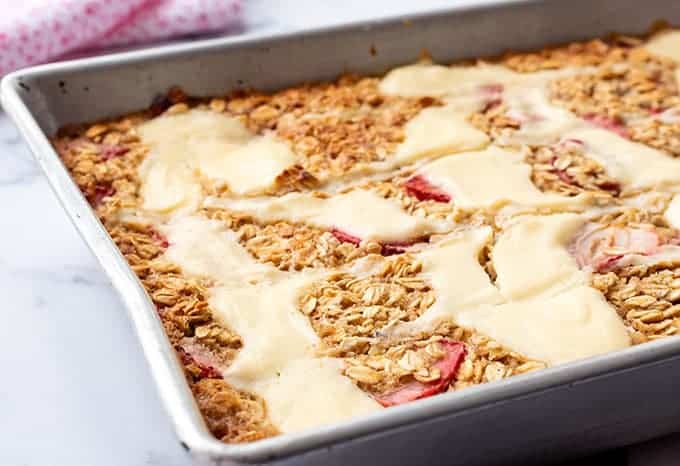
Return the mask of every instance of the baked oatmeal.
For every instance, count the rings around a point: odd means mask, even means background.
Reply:
[[[106,121],[62,129],[52,144],[142,283],[156,307],[210,431],[224,442],[246,442],[338,421],[404,403],[675,335],[680,327],[680,51],[680,31],[664,30],[644,39],[619,36],[461,65],[443,66],[427,61],[397,68],[380,77],[343,76],[333,83],[307,84],[273,93],[241,91],[210,99],[191,98],[175,88],[147,110]]]

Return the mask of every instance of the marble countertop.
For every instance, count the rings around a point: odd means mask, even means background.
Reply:
[[[101,466],[140,465],[185,466],[194,464],[178,443],[159,400],[126,312],[105,276],[67,218],[11,122],[0,111],[0,201],[3,217],[0,227],[0,292],[3,302],[0,308],[0,366],[3,370],[0,387],[0,466],[96,465]],[[246,25],[248,30],[265,33],[272,31],[297,29],[383,15],[409,12],[475,0],[409,2],[405,0],[345,0],[341,2],[328,0],[260,1],[246,3]],[[668,438],[610,454],[606,457],[633,466],[655,466],[665,464],[680,453],[680,438]]]

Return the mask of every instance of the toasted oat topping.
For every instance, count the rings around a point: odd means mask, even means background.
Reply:
[[[364,277],[358,277],[350,273],[335,273],[312,285],[300,298],[298,304],[299,310],[309,318],[316,332],[328,347],[327,353],[336,356],[354,355],[367,352],[379,334],[400,322],[412,321],[422,314],[434,301],[434,293],[429,284],[417,275],[423,267],[408,253],[386,261],[377,273]]]
[[[137,186],[138,188],[136,169],[149,150],[140,143],[133,125],[141,118],[133,116],[110,124],[99,124],[91,126],[84,134],[73,137],[66,136],[57,140],[55,146],[71,175],[89,202],[103,217],[122,208],[132,208],[136,206]]]
[[[373,191],[385,198],[396,200],[407,213],[414,215],[432,219],[453,220],[456,211],[453,204],[449,202],[443,202],[430,199],[422,200],[418,199],[408,187],[408,183],[412,176],[412,172],[405,172],[390,179],[377,181],[373,180],[358,186],[359,189],[365,189]]]
[[[617,196],[621,189],[619,182],[608,174],[602,165],[584,155],[583,146],[579,141],[567,141],[549,146],[532,147],[525,160],[533,167],[531,176],[533,183],[543,192],[554,192],[568,196],[573,196],[583,192],[593,192],[607,196]]]
[[[625,56],[626,51],[629,47],[638,45],[642,42],[638,38],[619,36],[607,41],[596,39],[587,42],[573,43],[567,45],[549,48],[536,52],[519,53],[515,52],[507,54],[502,60],[503,64],[516,71],[523,73],[562,68],[569,66],[591,66],[596,65]]]
[[[423,109],[443,104],[435,99],[386,96],[378,91],[379,78],[344,77],[333,83],[303,85],[268,95],[250,91],[210,100],[191,99],[175,88],[147,111],[63,132],[53,142],[69,171],[141,281],[153,301],[208,426],[215,436],[226,442],[248,442],[280,433],[269,419],[265,398],[232,387],[222,376],[246,342],[218,318],[210,302],[214,280],[192,276],[164,258],[169,242],[152,225],[140,207],[138,168],[150,150],[138,138],[135,126],[160,114],[177,115],[195,108],[237,116],[252,132],[273,135],[287,142],[302,162],[283,171],[266,195],[277,196],[293,191],[329,190],[323,196],[363,189],[396,201],[408,215],[451,222],[453,230],[488,224],[496,236],[506,229],[507,214],[494,209],[461,209],[454,196],[418,179],[419,165],[401,167],[379,179],[352,180],[346,185],[329,188],[325,181],[345,175],[362,163],[387,161],[405,137],[404,126]],[[418,259],[417,249],[430,247],[425,241],[413,250],[410,242],[387,244],[362,240],[340,230],[290,222],[267,223],[221,208],[205,208],[199,213],[226,225],[255,259],[291,274],[307,269],[329,269],[304,272],[326,275],[305,288],[295,303],[323,343],[318,354],[342,359],[344,375],[386,407],[380,400],[407,386],[431,395],[444,389],[455,390],[546,367],[544,362],[532,360],[475,330],[446,320],[435,328],[406,335],[390,331],[398,325],[415,322],[437,301],[437,294]],[[619,37],[606,41],[599,40],[502,57],[502,63],[520,73],[587,65],[587,72],[556,79],[549,84],[551,102],[594,124],[677,157],[680,153],[680,100],[675,63],[646,53],[638,39]],[[531,169],[531,180],[539,190],[572,197],[584,192],[595,194],[604,210],[586,213],[598,230],[615,235],[620,230],[644,232],[651,243],[638,254],[653,254],[659,246],[678,245],[679,234],[663,217],[671,195],[662,195],[652,204],[641,199],[650,193],[626,190],[602,165],[586,155],[581,141],[569,139],[536,146],[516,141]],[[677,334],[680,323],[680,264],[672,260],[594,269],[590,282],[618,312],[636,344]],[[490,136],[496,145],[504,144],[523,124],[503,100],[503,85],[493,85],[484,108],[468,117],[471,122]],[[479,260],[492,282],[496,281],[493,240],[482,249]],[[200,178],[203,196],[234,197],[226,187]],[[443,370],[450,348],[464,346],[464,360]],[[381,265],[368,272],[357,266],[362,258]],[[554,214],[560,208],[538,212]]]
[[[208,218],[219,220],[237,233],[239,241],[253,257],[264,263],[271,263],[281,270],[294,271],[306,268],[337,267],[348,264],[361,257],[371,254],[380,254],[382,248],[380,244],[374,241],[357,244],[340,240],[329,231],[303,224],[295,224],[287,222],[279,222],[268,224],[257,223],[250,217],[224,209],[207,209],[203,211]]]
[[[680,106],[669,110],[676,113],[670,113],[667,119],[661,114],[654,118],[647,118],[630,124],[628,129],[630,138],[636,141],[665,152],[675,157],[680,157]]]
[[[256,396],[233,389],[221,377],[219,367],[227,367],[243,344],[238,336],[214,319],[209,306],[206,284],[196,279],[186,277],[178,266],[162,260],[163,251],[169,246],[167,240],[146,223],[119,220],[119,213],[133,210],[139,204],[137,168],[148,149],[140,144],[134,130],[134,124],[144,120],[143,116],[137,115],[117,121],[93,125],[74,137],[68,134],[55,141],[55,147],[76,182],[107,228],[112,238],[142,282],[157,308],[166,332],[184,367],[186,375],[211,432],[226,442],[246,442],[273,435],[278,432],[268,421],[263,400]]]
[[[551,94],[554,103],[564,106],[578,115],[585,117],[596,115],[608,118],[616,122],[624,122],[630,119],[645,117],[656,114],[670,107],[675,107],[680,103],[675,74],[675,65],[672,61],[651,55],[643,48],[635,48],[619,56],[615,56],[598,66],[593,73],[581,74],[556,80],[551,83]]]
[[[334,83],[311,84],[292,88],[270,95],[254,92],[231,95],[224,104],[225,112],[243,117],[248,127],[257,132],[274,131],[276,135],[290,142],[295,153],[304,157],[303,168],[317,178],[325,178],[345,174],[358,163],[386,160],[404,138],[403,126],[423,109],[437,103],[431,98],[408,98],[383,95],[378,91],[378,78],[362,78],[348,74]],[[211,107],[221,109],[222,105],[219,100],[212,100]]]
[[[236,390],[223,379],[203,378],[191,386],[199,408],[205,419],[209,429],[216,437],[225,442],[232,443],[250,442],[278,434],[277,429],[268,421],[266,407],[263,400],[251,394]]]
[[[596,221],[603,226],[628,227],[648,229],[652,229],[661,239],[664,243],[668,242],[677,235],[677,231],[673,227],[669,226],[667,220],[664,216],[664,212],[670,200],[670,196],[666,195],[646,203],[644,207],[638,207],[632,206],[619,208],[595,217]]]
[[[499,99],[491,101],[484,107],[480,110],[470,115],[469,119],[470,123],[487,134],[495,141],[500,139],[513,133],[513,131],[519,129],[521,125],[519,121],[508,114],[508,109],[507,105]]]
[[[601,291],[615,307],[617,311],[631,331],[633,340],[637,344],[664,337],[677,334],[680,327],[680,266],[676,264],[669,264],[662,268],[643,266],[633,266],[620,269],[615,272],[601,273],[594,274],[592,281],[594,287]]]
[[[346,358],[345,374],[358,383],[360,387],[374,394],[385,393],[413,381],[430,383],[438,380],[442,373],[435,365],[444,355],[440,342],[446,338],[466,344],[467,354],[460,371],[451,384],[451,389],[460,388],[476,383],[498,379],[546,366],[541,362],[531,361],[476,332],[449,323],[439,326],[436,332],[395,339],[390,336],[390,329],[402,322],[410,322],[422,315],[435,301],[434,289],[419,275],[422,267],[411,255],[406,254],[385,262],[377,273],[362,278],[348,273],[336,273],[313,285],[299,298],[298,309],[310,319],[314,328],[326,345],[325,354]]]
[[[622,190],[619,181],[607,173],[605,168],[599,163],[585,155],[583,141],[568,139],[549,145],[527,146],[525,150],[525,162],[531,165],[532,170],[531,177],[532,182],[543,192],[552,192],[567,196],[574,196],[584,192],[589,192],[604,196],[618,196]],[[507,137],[520,127],[520,122],[507,115],[507,106],[503,103],[498,103],[473,114],[470,118],[474,125],[488,134],[495,140],[500,140]]]
[[[556,80],[550,84],[553,102],[566,108],[598,125],[614,131],[623,136],[666,152],[675,157],[680,156],[680,127],[678,121],[678,115],[680,111],[680,96],[678,92],[677,65],[671,60],[652,55],[643,48],[634,48],[619,56],[614,57],[597,67],[595,72]]]
[[[546,367],[545,363],[527,358],[522,355],[502,346],[497,342],[473,330],[451,325],[452,329],[448,330],[446,334],[455,340],[465,342],[468,351],[467,355],[456,377],[455,382],[451,383],[450,389],[460,389],[481,383],[498,380],[525,373]]]
[[[214,435],[226,442],[246,442],[277,434],[277,430],[269,423],[263,400],[255,395],[233,389],[221,377],[220,368],[228,366],[242,346],[240,337],[214,319],[209,305],[206,285],[195,279],[185,277],[177,266],[163,261],[160,257],[167,244],[164,239],[152,230],[137,226],[117,225],[109,230],[113,238],[141,280],[157,308],[169,338],[176,349],[184,366],[186,375],[205,419]]]
[[[466,356],[448,389],[453,390],[461,389],[472,385],[501,379],[546,367],[544,363],[528,359],[523,356],[508,349],[478,332],[447,322],[438,326],[432,333],[415,335],[396,342],[386,339],[378,342],[372,346],[368,352],[347,358],[347,366],[345,374],[357,382],[359,386],[371,393],[378,394],[388,392],[413,381],[428,383],[438,380],[442,373],[434,366],[444,355],[441,345],[442,340],[461,342],[465,344]]]

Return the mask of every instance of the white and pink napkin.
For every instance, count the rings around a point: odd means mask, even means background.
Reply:
[[[241,0],[0,0],[0,77],[9,72],[26,66],[53,61],[75,52],[90,51],[109,47],[137,44],[190,35],[227,31],[239,25],[241,18]]]

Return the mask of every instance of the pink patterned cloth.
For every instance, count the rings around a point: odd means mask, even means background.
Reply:
[[[224,31],[239,24],[241,19],[241,0],[22,0],[2,3],[0,17],[0,76],[19,68],[55,60],[71,53],[107,47],[136,44],[192,34]]]

